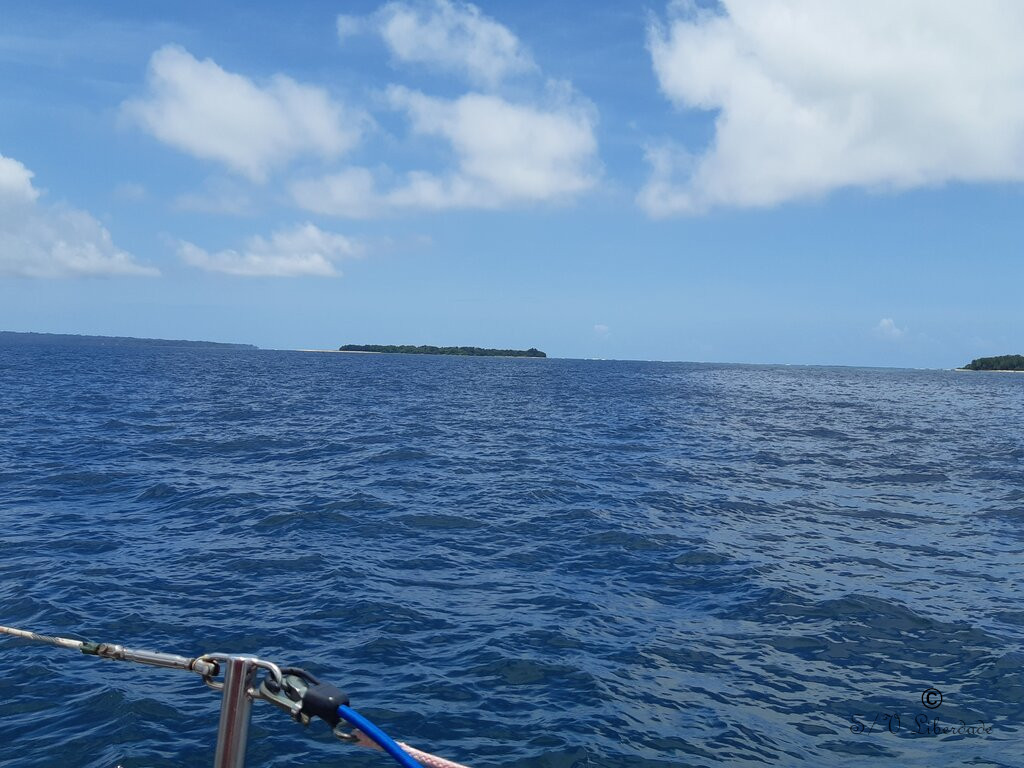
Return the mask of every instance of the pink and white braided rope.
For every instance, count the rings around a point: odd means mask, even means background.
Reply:
[[[412,747],[402,742],[397,743],[418,762],[426,768],[469,768],[467,766],[427,753]]]
[[[399,746],[418,762],[425,768],[469,768],[469,767],[414,748],[402,742],[397,742]],[[357,738],[355,742],[359,745],[380,750],[381,747],[356,728],[353,732]]]

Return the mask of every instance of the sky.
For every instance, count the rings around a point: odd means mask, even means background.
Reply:
[[[1024,352],[1024,230],[1024,5],[1016,0],[743,0],[624,3],[617,0],[564,0],[560,3],[436,0],[211,3],[119,2],[6,3],[0,28],[0,330],[220,340],[291,350],[371,343],[537,347],[556,357],[949,368],[983,355]]]

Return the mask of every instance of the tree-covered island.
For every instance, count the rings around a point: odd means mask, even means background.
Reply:
[[[963,367],[963,370],[986,371],[1020,371],[1024,372],[1024,356],[1020,355],[1005,355],[1001,356],[989,357],[975,359]]]
[[[409,345],[365,345],[347,344],[338,348],[340,352],[363,352],[405,354],[422,354],[468,356],[522,357],[537,358],[546,358],[546,353],[532,347],[526,350],[500,349],[494,349],[464,346],[454,347],[441,347],[426,345],[415,346]]]

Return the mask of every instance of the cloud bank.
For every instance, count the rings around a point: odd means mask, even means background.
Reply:
[[[268,238],[257,236],[250,237],[241,251],[229,249],[211,253],[189,242],[183,241],[179,244],[179,255],[185,263],[206,271],[251,277],[286,277],[309,276],[332,277],[341,275],[334,264],[338,260],[359,255],[359,248],[349,238],[321,230],[309,222],[291,229],[277,231]]]
[[[293,197],[300,206],[319,213],[359,217],[391,209],[498,208],[509,204],[564,200],[591,187],[596,181],[595,161],[596,145],[590,111],[568,104],[547,108],[511,103],[491,94],[469,93],[455,100],[438,99],[398,86],[392,86],[387,93],[391,105],[407,114],[413,133],[445,140],[455,156],[456,167],[443,175],[415,170],[391,190],[379,191],[373,174],[368,169],[350,169],[318,179],[303,180],[291,186]]]
[[[566,201],[594,186],[600,174],[595,133],[596,110],[567,83],[541,79],[539,69],[511,30],[484,15],[472,4],[443,0],[418,3],[392,2],[367,17],[340,16],[337,22],[340,39],[368,31],[379,35],[398,63],[430,66],[460,75],[473,89],[456,98],[440,98],[399,85],[390,85],[385,96],[387,105],[406,116],[412,137],[440,139],[446,146],[453,165],[445,171],[410,170],[402,174],[388,169],[350,167],[326,175],[294,181],[290,188],[293,201],[307,211],[345,217],[367,217],[400,210],[495,209],[509,206]],[[505,79],[520,78],[515,100],[501,93]]]
[[[123,104],[124,113],[157,139],[181,151],[203,159],[216,161],[255,182],[264,182],[270,171],[303,154],[333,159],[353,147],[360,139],[362,116],[345,109],[320,88],[302,84],[279,73],[263,84],[225,70],[210,59],[198,60],[182,47],[168,45],[156,51],[150,59],[147,83],[148,93],[142,98]]]
[[[33,173],[17,160],[0,155],[0,274],[36,278],[47,278],[112,275],[157,275],[156,269],[138,264],[132,256],[114,245],[109,232],[88,213],[68,207],[43,204],[40,199],[41,193],[32,183]]]
[[[145,94],[122,104],[123,115],[162,142],[192,156],[221,164],[253,184],[260,184],[301,156],[322,161],[285,185],[293,204],[309,212],[358,219],[409,210],[487,209],[567,201],[593,187],[601,174],[595,132],[597,110],[567,83],[545,78],[515,34],[472,4],[455,0],[424,0],[420,2],[389,2],[367,16],[338,15],[335,28],[342,45],[354,35],[372,34],[381,40],[399,66],[448,72],[468,83],[466,93],[442,98],[393,83],[372,103],[405,116],[408,133],[396,141],[431,145],[429,170],[412,163],[401,169],[384,162],[371,167],[354,163],[340,165],[336,162],[362,139],[362,129],[373,124],[366,112],[342,106],[323,89],[278,74],[263,83],[224,69],[211,59],[199,60],[181,46],[169,45],[156,50],[150,59]],[[251,197],[238,189],[230,195],[189,193],[178,196],[178,208],[220,213],[249,213]],[[208,263],[195,253],[195,263]]]
[[[698,8],[695,2],[673,2],[666,21],[651,23],[647,43],[660,89],[677,108],[717,111],[713,143],[696,155],[668,142],[648,148],[652,175],[638,202],[653,216],[696,213],[718,206],[763,207],[852,187],[904,189],[947,182],[1020,181],[1024,173],[1024,4],[1009,0],[978,0],[969,4],[923,0],[846,2],[842,0],[721,0],[722,13]]]

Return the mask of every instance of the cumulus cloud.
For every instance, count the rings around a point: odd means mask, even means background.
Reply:
[[[715,206],[768,206],[851,187],[903,189],[952,181],[980,182],[1024,180],[1024,45],[1024,4],[1010,0],[978,0],[969,4],[926,0],[847,2],[843,0],[721,0],[721,12],[700,8],[693,2],[672,2],[667,21],[649,26],[648,45],[661,91],[679,108],[716,111],[715,135],[710,147],[694,156],[669,144],[649,148],[652,178],[638,200],[653,215],[699,212]]]
[[[884,338],[894,340],[903,337],[907,330],[898,327],[892,318],[882,318],[875,327],[875,333]]]
[[[310,276],[331,277],[341,275],[334,263],[340,259],[359,255],[359,247],[347,237],[321,230],[309,222],[291,229],[277,231],[268,238],[257,236],[250,237],[241,251],[230,249],[211,253],[187,241],[179,243],[179,255],[188,265],[208,271],[241,276],[258,276],[281,277]]]
[[[294,182],[290,188],[292,198],[296,204],[305,209],[316,213],[354,218],[363,218],[379,215],[387,206],[387,202],[378,191],[374,174],[367,168],[350,168],[342,171],[319,178],[304,179]]]
[[[95,219],[86,212],[59,205],[46,205],[40,199],[40,192],[32,183],[33,173],[19,161],[0,155],[0,274],[38,278],[111,275],[157,275],[156,269],[138,264],[131,255],[115,246],[109,232]]]
[[[404,63],[423,64],[461,75],[476,84],[493,87],[509,76],[530,71],[536,67],[516,36],[505,26],[483,15],[474,4],[446,0],[417,3],[392,2],[382,7],[372,18],[373,24],[394,57]],[[353,29],[351,17],[341,17],[338,22],[339,36]]]
[[[610,328],[607,324],[599,323],[593,326],[594,332],[600,336],[607,336],[610,332]]]
[[[23,203],[32,203],[38,198],[39,192],[33,187],[32,180],[34,174],[21,163],[11,158],[0,155],[0,203],[12,204]]]
[[[358,217],[395,209],[495,208],[512,204],[560,201],[591,188],[597,180],[597,168],[593,110],[566,100],[556,105],[540,106],[514,103],[492,94],[470,93],[453,100],[436,98],[394,85],[387,91],[391,105],[407,114],[414,134],[442,139],[449,144],[456,159],[456,168],[442,175],[420,171],[409,172],[401,183],[386,191],[379,191],[373,174],[368,169],[353,169],[323,178],[300,181],[292,186],[292,196],[299,205],[321,213]]]
[[[528,105],[514,104],[496,96],[471,93],[453,101],[433,98],[401,87],[392,87],[388,93],[391,104],[407,113],[415,132],[448,140],[458,159],[458,171],[447,179],[418,173],[406,188],[395,193],[400,202],[431,207],[465,206],[477,201],[481,205],[495,205],[518,201],[541,201],[563,198],[588,189],[594,182],[592,161],[596,148],[592,116],[588,110],[566,105],[556,109],[544,109]]]
[[[471,82],[474,89],[456,98],[442,98],[395,84],[385,89],[385,103],[406,116],[412,137],[442,141],[448,148],[449,168],[441,170],[350,167],[323,176],[300,179],[290,185],[291,198],[300,207],[321,214],[360,218],[402,210],[493,209],[516,205],[563,202],[594,187],[600,174],[595,129],[597,118],[593,105],[575,92],[570,83],[544,78],[518,39],[508,28],[482,14],[476,6],[457,0],[423,0],[419,2],[392,1],[366,17],[341,16],[336,20],[341,40],[363,31],[378,33],[398,62],[423,65],[459,74]],[[510,97],[504,81],[515,75],[530,75],[515,82],[515,98]]]
[[[196,157],[213,160],[254,181],[263,182],[271,170],[300,155],[312,155],[334,159],[358,143],[362,116],[345,110],[321,88],[305,85],[278,73],[263,85],[224,69],[210,59],[198,60],[182,47],[170,45],[157,50],[150,59],[146,96],[123,104],[124,113],[160,141]]]

